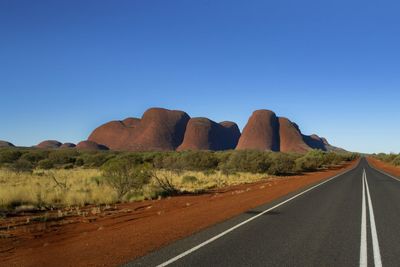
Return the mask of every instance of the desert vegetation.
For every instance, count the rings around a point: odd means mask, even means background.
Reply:
[[[371,156],[381,161],[391,164],[395,166],[400,166],[400,154],[391,153],[389,154],[384,153],[380,153],[378,154],[374,154]]]
[[[84,206],[89,204],[100,205],[109,205],[114,203],[157,198],[170,195],[189,193],[198,193],[225,186],[254,182],[267,178],[299,174],[303,172],[313,171],[325,168],[355,159],[357,154],[325,152],[318,150],[312,150],[306,154],[263,152],[249,150],[217,152],[206,151],[164,152],[124,152],[102,151],[80,151],[73,149],[50,150],[34,149],[7,148],[0,150],[0,209],[3,214],[12,211],[31,209],[49,210],[64,207]]]

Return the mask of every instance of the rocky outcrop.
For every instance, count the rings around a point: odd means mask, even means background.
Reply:
[[[75,144],[71,143],[65,143],[60,146],[61,149],[70,148],[74,148],[77,146]]]
[[[235,122],[227,121],[222,121],[224,122],[220,122],[219,124],[224,127],[224,138],[225,136],[224,142],[224,146],[228,149],[235,149],[237,145],[240,138],[241,134],[240,130],[238,126]]]
[[[277,117],[275,113],[271,111],[267,110],[258,110],[253,112],[246,125],[239,140],[237,147],[240,150],[245,149],[266,150],[275,151],[279,151],[279,122]]]
[[[14,144],[11,143],[6,141],[0,140],[0,148],[11,147],[15,147]]]
[[[108,147],[105,146],[92,141],[86,140],[87,141],[83,141],[79,142],[76,146],[76,149],[81,150],[108,150]]]
[[[36,146],[37,148],[46,149],[54,149],[58,148],[63,144],[58,141],[54,140],[47,140],[45,141],[44,141],[40,143]]]
[[[236,147],[238,140],[240,136],[240,132],[238,127],[235,123],[231,122],[223,122],[219,124],[209,119],[205,118],[193,118],[188,121],[185,133],[183,143],[176,150],[226,150],[233,149]]]
[[[112,149],[119,150],[144,151],[159,150],[159,151],[172,150],[176,149],[182,142],[187,124],[190,118],[184,111],[169,110],[160,108],[151,108],[144,113],[142,119],[129,118],[123,121],[113,121],[105,124],[94,130],[94,132],[89,136],[88,140],[102,144]]]
[[[290,152],[305,153],[312,148],[303,140],[303,136],[300,131],[298,125],[292,122],[288,119],[280,116],[279,121],[279,126],[280,148],[280,152]]]
[[[206,118],[191,118],[185,112],[160,108],[151,108],[146,111],[141,118],[128,118],[121,121],[112,121],[104,124],[94,130],[87,139],[105,146],[113,150],[144,151],[203,150],[253,149],[264,151],[275,151],[304,153],[312,149],[319,149],[327,151],[338,151],[339,149],[330,145],[326,140],[315,135],[306,136],[302,134],[297,124],[284,117],[278,118],[275,113],[269,110],[255,110],[241,133],[236,123],[227,121],[219,123]]]

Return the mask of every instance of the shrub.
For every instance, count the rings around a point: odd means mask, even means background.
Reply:
[[[20,159],[16,161],[11,165],[11,169],[16,172],[32,172],[32,171],[34,167],[32,163],[30,161],[23,159],[20,158]]]
[[[224,158],[224,161],[221,161],[219,167],[222,172],[227,174],[232,173],[236,171],[245,172],[260,173],[264,173],[268,170],[271,165],[270,152],[264,152],[249,150],[242,151],[236,151],[229,153],[229,156]]]
[[[295,172],[295,157],[289,154],[279,153],[275,153],[271,154],[271,159],[272,159],[270,167],[268,169],[268,174],[275,175],[284,175],[291,174]]]
[[[115,156],[114,155],[107,152],[93,152],[95,153],[90,153],[82,154],[80,158],[82,158],[84,162],[84,166],[93,168],[96,167],[100,167],[109,160],[113,158]]]
[[[54,164],[52,160],[48,159],[44,159],[40,161],[39,160],[38,167],[38,168],[48,170],[48,169],[52,169],[54,166]]]
[[[33,165],[35,165],[40,161],[48,157],[49,151],[43,150],[32,150],[23,154],[20,159],[27,161],[28,161]]]
[[[393,159],[391,163],[396,166],[399,166],[400,164],[400,155],[397,156]]]
[[[21,152],[13,149],[3,149],[5,150],[0,150],[0,163],[12,163],[19,159],[21,155]]]
[[[49,155],[48,154],[48,159],[52,161],[55,164],[59,164],[61,165],[75,163],[76,159],[79,155],[78,151],[77,151],[73,149],[64,149],[60,150],[57,150],[51,151]]]
[[[112,159],[105,164],[102,168],[105,181],[109,185],[116,190],[119,199],[121,200],[124,195],[133,190],[143,189],[141,188],[149,182],[151,175],[150,171],[146,166],[142,165],[136,165],[126,159]]]

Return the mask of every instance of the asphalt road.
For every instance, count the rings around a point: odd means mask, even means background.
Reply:
[[[175,243],[128,264],[130,266],[270,266],[400,266],[400,181],[376,170],[369,166],[365,159],[362,159],[357,167],[343,174],[304,190],[292,194],[266,205],[262,206]]]

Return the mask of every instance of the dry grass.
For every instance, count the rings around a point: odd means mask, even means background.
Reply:
[[[64,170],[36,171],[32,174],[28,173],[17,173],[6,170],[0,170],[0,207],[15,207],[23,205],[31,205],[37,207],[79,206],[87,204],[110,204],[116,202],[116,195],[113,189],[103,183],[100,182],[95,178],[101,175],[100,171],[91,169],[75,169],[73,170]]]
[[[32,173],[17,173],[4,169],[0,169],[0,209],[11,209],[15,208],[19,209],[30,208],[52,208],[76,206],[83,206],[87,204],[93,204],[97,205],[117,203],[117,195],[113,188],[103,181],[100,170],[92,169],[53,170],[45,171],[35,171]],[[160,176],[168,178],[179,191],[192,192],[198,192],[213,188],[259,181],[267,177],[265,174],[237,173],[235,174],[226,175],[219,172],[202,172],[186,171],[177,173],[163,170],[159,170],[155,173]],[[150,183],[143,188],[140,192],[132,192],[127,194],[124,199],[126,201],[133,201],[157,197],[160,191],[158,184],[153,178]]]

